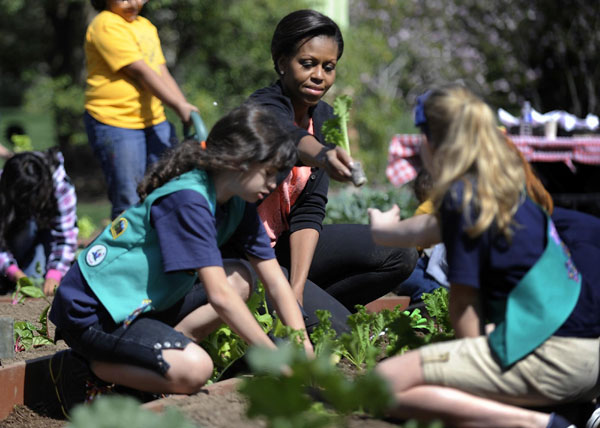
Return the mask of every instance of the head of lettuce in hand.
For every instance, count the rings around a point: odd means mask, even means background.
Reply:
[[[333,103],[335,117],[324,122],[322,130],[326,143],[330,143],[338,145],[344,149],[350,156],[351,154],[347,124],[349,120],[352,98],[347,95],[342,95],[337,97]],[[354,161],[352,167],[352,181],[355,186],[361,186],[367,182],[366,176],[360,162]]]

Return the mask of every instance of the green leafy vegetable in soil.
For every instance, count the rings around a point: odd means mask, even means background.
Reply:
[[[327,120],[324,123],[321,130],[326,142],[341,146],[349,155],[351,155],[347,124],[350,118],[350,112],[352,104],[352,98],[348,95],[340,95],[334,100],[333,105],[335,117]]]
[[[448,292],[444,287],[439,287],[431,293],[423,293],[422,297],[428,316],[426,317],[421,314],[420,310],[416,309],[411,312],[403,311],[407,318],[399,318],[394,321],[387,332],[390,338],[390,342],[386,352],[388,356],[404,353],[409,350],[415,349],[427,344],[437,342],[451,340],[455,338],[455,334],[450,322],[448,307]]]
[[[386,382],[372,371],[359,376],[352,380],[347,379],[332,363],[329,355],[322,354],[313,359],[308,359],[300,347],[287,343],[274,351],[264,348],[251,348],[247,356],[248,362],[256,376],[245,379],[240,387],[240,392],[248,398],[249,402],[247,413],[249,417],[263,416],[267,418],[268,428],[307,428],[331,426],[344,426],[344,417],[353,412],[360,412],[379,416],[392,404],[392,397]],[[286,371],[283,367],[291,369]]]
[[[216,382],[231,365],[246,353],[248,346],[241,337],[234,332],[228,325],[224,324],[211,333],[201,344],[211,357],[214,365],[213,375],[208,383]],[[265,333],[269,333],[273,329],[274,319],[268,311],[264,286],[259,283],[256,290],[250,297],[247,303],[248,307]]]
[[[415,309],[411,312],[402,310],[398,307],[391,311],[387,309],[376,313],[367,313],[365,306],[356,305],[357,312],[348,317],[347,323],[350,328],[350,333],[345,333],[338,337],[332,328],[330,320],[331,314],[327,311],[316,311],[320,322],[313,331],[310,337],[317,355],[330,352],[347,360],[360,370],[372,368],[380,359],[402,353],[433,342],[448,340],[454,338],[454,333],[450,323],[448,311],[448,293],[446,289],[440,288],[431,293],[424,293],[423,298],[428,316],[424,316],[419,309]]]
[[[22,304],[26,297],[35,298],[42,298],[46,300],[48,304],[40,315],[38,321],[42,327],[38,327],[34,324],[28,321],[15,321],[14,328],[15,352],[25,351],[35,347],[46,345],[54,344],[54,342],[48,335],[48,324],[47,315],[50,308],[50,302],[41,289],[41,282],[33,280],[27,277],[23,277],[18,280],[16,289],[12,296],[13,298],[12,304]]]

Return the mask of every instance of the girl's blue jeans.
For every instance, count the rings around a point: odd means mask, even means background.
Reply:
[[[28,278],[44,278],[46,271],[46,266],[48,257],[51,251],[52,236],[49,230],[40,230],[34,220],[29,220],[11,237],[7,243],[8,249],[16,260],[19,267]],[[0,276],[0,295],[8,291],[14,290],[15,284],[5,276]]]
[[[438,282],[426,272],[428,258],[424,257],[420,257],[415,268],[409,277],[394,289],[394,292],[399,295],[410,296],[412,305],[421,301],[423,293],[432,293],[435,289],[445,286]]]
[[[50,245],[52,237],[49,230],[39,230],[34,220],[29,220],[19,232],[13,236],[8,243],[9,248],[17,261],[18,265],[25,275],[31,278],[40,278],[45,276],[47,259],[50,253]]]
[[[123,211],[138,202],[137,186],[143,177],[148,166],[157,161],[164,151],[178,144],[174,126],[166,121],[144,129],[130,129],[111,126],[97,121],[87,111],[84,115],[84,121],[89,142],[101,164],[108,189],[108,197],[112,204],[111,218],[115,218]]]

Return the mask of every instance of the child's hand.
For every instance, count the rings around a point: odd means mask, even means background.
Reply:
[[[46,278],[43,286],[43,290],[45,295],[48,296],[54,295],[56,289],[59,285],[59,283],[56,279],[50,278]]]
[[[186,124],[190,122],[191,112],[194,111],[198,112],[199,111],[197,107],[185,101],[180,104],[177,109],[177,113],[181,119],[183,123],[187,123]]]
[[[371,224],[371,229],[379,228],[383,226],[387,226],[399,223],[401,219],[400,214],[400,208],[395,204],[390,210],[383,212],[378,209],[374,208],[368,208],[369,223]]]
[[[375,243],[379,245],[387,245],[387,240],[389,233],[394,227],[400,223],[400,208],[395,204],[390,210],[383,212],[375,208],[368,208],[368,214],[372,238]]]
[[[315,357],[314,349],[312,344],[310,340],[307,337],[303,342],[304,349],[306,354],[309,359],[314,359]]]

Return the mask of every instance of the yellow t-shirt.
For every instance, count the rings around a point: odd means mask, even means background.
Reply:
[[[433,202],[429,199],[427,199],[417,207],[414,214],[415,216],[425,214],[430,214],[434,213],[435,209],[434,210]]]
[[[85,109],[98,121],[113,126],[134,129],[142,129],[160,123],[166,119],[161,101],[124,74],[120,69],[125,66],[142,59],[155,71],[160,74],[160,65],[165,63],[156,27],[148,20],[139,16],[132,22],[128,22],[120,16],[109,11],[102,11],[92,21],[88,27],[85,40],[85,50],[87,66],[87,86],[85,94]]]

